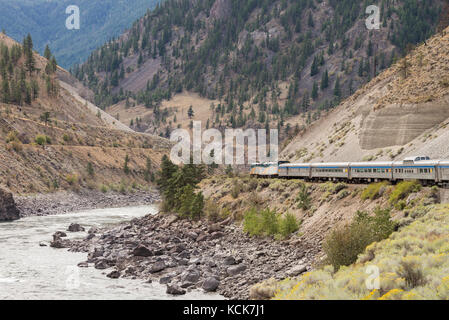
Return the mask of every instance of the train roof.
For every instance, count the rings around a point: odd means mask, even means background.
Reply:
[[[279,166],[284,167],[310,167],[311,163],[290,163],[286,164],[282,164]]]
[[[314,163],[313,162],[312,167],[316,168],[317,167],[347,167],[349,166],[349,162],[336,162],[332,163],[330,162],[328,163]]]
[[[383,162],[354,162],[350,163],[350,166],[353,167],[365,167],[388,166],[392,166],[394,162],[390,161],[385,161]]]
[[[422,160],[416,162],[410,163],[403,161],[399,161],[393,162],[393,166],[433,166],[437,165],[441,163],[441,161],[435,160]]]

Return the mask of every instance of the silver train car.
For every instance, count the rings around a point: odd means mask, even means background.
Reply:
[[[257,163],[252,165],[250,175],[257,177],[263,177],[267,178],[276,177],[290,179],[303,179],[309,181],[344,181],[354,183],[368,183],[382,181],[389,181],[394,182],[406,180],[417,180],[424,184],[436,184],[449,186],[449,160],[431,160],[426,156],[406,158],[402,161],[368,162],[347,162],[325,163],[290,163],[286,161],[267,163]]]

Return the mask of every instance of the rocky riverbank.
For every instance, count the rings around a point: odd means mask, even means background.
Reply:
[[[105,193],[95,190],[81,190],[78,192],[63,191],[54,193],[19,196],[15,196],[16,205],[20,212],[20,217],[32,216],[36,215],[41,216],[66,213],[74,212],[84,210],[108,208],[132,206],[145,205],[154,203],[160,201],[159,193],[155,190],[143,191],[136,191],[124,194],[112,191]]]
[[[176,216],[159,214],[138,219],[112,229],[98,230],[90,230],[86,239],[79,241],[61,240],[58,234],[54,236],[53,247],[70,247],[71,251],[89,252],[87,261],[79,263],[79,267],[94,267],[98,269],[106,269],[107,276],[111,278],[125,277],[159,282],[167,285],[167,292],[173,294],[183,294],[187,291],[200,288],[208,292],[215,291],[229,299],[249,299],[249,288],[257,283],[270,278],[281,279],[291,276],[296,276],[310,269],[313,261],[319,253],[319,249],[307,243],[305,239],[295,238],[282,242],[269,239],[257,239],[246,236],[238,225],[234,224],[230,219],[218,224],[212,224],[208,222],[193,222],[185,220],[179,220]]]

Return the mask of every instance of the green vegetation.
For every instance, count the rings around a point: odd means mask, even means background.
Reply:
[[[311,202],[312,200],[309,194],[308,187],[306,184],[302,184],[301,187],[301,189],[296,200],[298,204],[298,208],[302,209],[306,211],[310,209],[312,204]]]
[[[303,275],[298,279],[289,279],[273,284],[267,283],[267,286],[273,286],[275,294],[275,299],[292,299],[296,300],[323,299],[404,300],[449,300],[449,279],[447,271],[449,266],[449,249],[447,239],[449,235],[449,205],[441,205],[431,209],[428,213],[409,225],[390,235],[389,239],[373,243],[367,247],[363,254],[360,254],[355,264],[341,268],[336,272],[332,266],[326,266]],[[365,282],[367,278],[367,272],[369,266],[375,266],[379,268],[380,274],[380,289],[368,289]]]
[[[163,196],[163,201],[160,209],[164,212],[176,212],[182,217],[187,217],[193,219],[198,219],[202,216],[204,205],[204,198],[201,192],[197,193],[195,191],[197,185],[204,177],[204,173],[205,169],[203,165],[195,165],[189,164],[179,167],[172,163],[165,154],[162,159],[161,168],[156,181],[160,189]]]
[[[39,91],[39,86],[36,77],[35,61],[33,53],[33,41],[29,33],[23,40],[23,45],[14,44],[9,48],[2,42],[0,45],[0,75],[1,79],[0,86],[0,101],[4,103],[17,104],[17,105],[30,104],[38,97]]]
[[[368,245],[374,242],[385,239],[394,231],[395,223],[390,220],[390,210],[382,210],[378,207],[372,216],[365,212],[358,211],[352,223],[340,228],[334,229],[327,238],[323,244],[323,249],[327,256],[328,262],[337,270],[342,266],[347,266],[355,262],[359,254],[363,252]]]
[[[0,0],[0,27],[6,29],[7,34],[16,39],[21,39],[24,35],[24,31],[30,31],[35,41],[36,50],[45,55],[46,44],[50,43],[56,56],[64,68],[69,69],[73,64],[85,61],[89,54],[98,47],[121,33],[132,25],[133,21],[139,18],[149,8],[153,8],[160,1],[156,0],[131,0],[124,2],[113,0],[92,1],[88,0],[78,0],[74,2],[67,0],[50,1],[44,0],[16,0],[12,1],[6,0]],[[64,19],[69,16],[65,14],[66,7],[73,4],[79,5],[81,12],[81,29],[85,31],[73,30],[66,32]],[[71,46],[74,42],[78,46]]]
[[[162,3],[133,25],[125,37],[110,41],[92,53],[87,63],[73,68],[72,73],[94,91],[96,104],[105,107],[131,98],[154,111],[156,125],[165,124],[170,114],[161,108],[161,101],[185,90],[198,93],[204,97],[221,101],[214,109],[215,125],[226,123],[234,128],[257,122],[264,124],[277,120],[282,127],[285,118],[300,114],[309,114],[313,110],[316,119],[321,111],[330,109],[355,90],[392,64],[405,50],[407,45],[421,42],[433,32],[438,20],[440,2],[436,0],[422,2],[414,0],[382,1],[382,29],[389,39],[381,46],[366,32],[353,36],[347,31],[366,18],[365,10],[367,5],[365,0],[333,0],[321,2],[307,0],[245,1],[230,0],[225,2],[209,0],[189,1],[168,0]],[[118,89],[128,75],[138,70],[143,63],[156,59],[163,62],[148,84],[136,94]],[[305,71],[312,76],[314,85],[311,91],[300,79]],[[288,91],[285,103],[279,104],[282,82],[288,82]],[[251,104],[251,111],[248,115],[243,110],[243,103]],[[276,25],[276,32],[271,34],[266,26]],[[130,59],[136,59],[138,64],[128,67]],[[341,72],[328,72],[341,64]],[[188,113],[189,118],[195,116],[191,107]],[[315,23],[319,11],[321,23]],[[329,7],[321,12],[322,5]]]
[[[45,146],[47,144],[51,144],[51,138],[45,135],[37,135],[35,138],[35,143],[41,146]]]
[[[364,200],[371,199],[369,200],[374,200],[382,196],[386,188],[389,184],[388,182],[381,182],[377,183],[371,184],[365,188],[361,194],[361,199]]]
[[[406,198],[409,194],[420,191],[422,187],[420,183],[417,181],[403,181],[396,185],[390,196],[389,200],[390,204],[396,205],[394,204],[396,204],[401,200]]]
[[[259,211],[255,208],[253,208],[246,212],[244,216],[243,226],[245,231],[251,236],[273,236],[279,238],[286,238],[299,229],[299,222],[292,214],[288,213],[283,216],[273,210],[267,209]]]

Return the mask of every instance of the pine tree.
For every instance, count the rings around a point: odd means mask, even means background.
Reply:
[[[318,97],[318,84],[315,82],[314,82],[312,91],[311,96],[313,100],[316,100]]]
[[[193,106],[190,106],[188,110],[187,114],[190,120],[191,119],[194,117],[194,113]]]
[[[46,45],[44,53],[44,57],[48,60],[50,60],[52,55],[50,49],[48,45]]]
[[[337,78],[334,89],[334,96],[338,97],[339,99],[341,96],[340,79],[337,75]]]
[[[323,74],[321,82],[321,90],[323,90],[327,88],[328,88],[329,84],[329,79],[328,70],[326,70]]]

